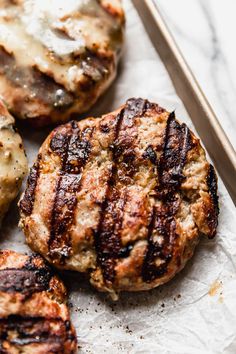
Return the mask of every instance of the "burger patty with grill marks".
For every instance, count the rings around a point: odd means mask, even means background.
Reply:
[[[208,162],[199,141],[185,124],[180,124],[173,113],[169,113],[158,105],[143,99],[129,99],[126,104],[116,111],[98,118],[89,118],[78,122],[72,121],[53,130],[40,149],[37,160],[31,170],[26,190],[20,202],[21,222],[29,247],[40,253],[50,262],[60,268],[90,273],[91,282],[98,290],[111,292],[115,296],[120,290],[135,291],[150,289],[166,282],[182,269],[192,255],[202,233],[212,239],[216,232],[218,213],[217,180],[214,169]]]
[[[39,255],[26,256],[9,250],[1,250],[0,256],[0,353],[8,354],[33,353],[38,354],[53,353],[68,354],[76,353],[77,343],[75,335],[75,331],[70,321],[68,309],[66,305],[66,291],[64,286],[60,280],[52,273],[50,269]]]
[[[123,43],[124,14],[120,0],[72,0],[68,1],[60,0],[43,1],[39,0],[0,0],[0,93],[16,117],[30,121],[34,125],[41,126],[68,120],[69,116],[74,113],[81,113],[87,111],[112,82],[116,75],[117,65]]]

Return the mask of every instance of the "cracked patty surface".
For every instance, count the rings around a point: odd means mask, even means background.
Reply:
[[[39,255],[28,256],[8,250],[0,250],[0,257],[0,352],[5,354],[34,353],[40,354],[51,353],[69,354],[76,353],[77,342],[76,341],[75,331],[70,321],[68,309],[66,305],[66,291],[64,286],[60,280],[55,276]]]
[[[198,140],[185,124],[178,123],[174,113],[170,113],[156,104],[143,99],[130,99],[118,110],[98,118],[89,118],[78,122],[72,121],[53,130],[40,149],[37,159],[31,170],[26,190],[20,202],[21,222],[29,246],[59,268],[68,269],[89,273],[91,282],[98,290],[116,293],[123,290],[134,291],[150,289],[166,282],[182,269],[186,262],[192,255],[201,233],[213,239],[216,232],[218,213],[217,182],[214,168],[207,162],[205,153]]]
[[[43,1],[39,0],[0,0],[0,92],[15,116],[21,119],[26,119],[35,125],[39,126],[66,121],[71,114],[85,112],[95,103],[98,98],[107,88],[115,77],[123,40],[124,14],[120,0],[72,0],[68,1],[60,0]]]

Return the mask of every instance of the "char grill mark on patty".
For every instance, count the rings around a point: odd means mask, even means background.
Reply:
[[[46,75],[45,73],[41,72],[39,68],[35,67],[22,67],[18,66],[13,54],[9,54],[4,48],[3,46],[0,46],[0,75],[5,75],[6,79],[15,87],[25,88],[23,89],[28,92],[28,96],[26,99],[30,101],[33,93],[35,95],[35,99],[45,104],[51,105],[54,109],[65,109],[73,104],[74,98],[72,94],[66,90],[66,89],[63,85],[59,84],[55,81],[53,76]],[[47,93],[45,96],[45,91]],[[60,92],[60,95],[57,93]]]
[[[88,49],[87,47],[86,52],[86,53],[79,56],[78,59],[80,62],[80,66],[83,72],[83,75],[90,79],[90,85],[88,84],[88,89],[91,88],[90,86],[96,84],[96,80],[93,79],[94,75],[97,71],[103,78],[108,77],[110,69],[110,66],[112,62],[112,57],[106,56],[94,50]],[[86,89],[86,84],[85,87]]]
[[[75,210],[77,202],[77,198],[76,194],[79,190],[84,166],[85,166],[90,155],[91,146],[90,139],[92,136],[92,129],[88,128],[81,132],[76,122],[72,121],[69,125],[69,132],[67,129],[65,134],[60,133],[60,131],[55,134],[50,143],[50,147],[51,151],[59,156],[61,160],[61,168],[57,182],[54,202],[52,207],[51,218],[50,238],[48,243],[49,251],[49,257],[54,258],[58,258],[62,263],[65,258],[70,257],[71,247],[69,228],[73,223]]]
[[[213,201],[214,206],[218,214],[219,210],[218,198],[217,191],[217,179],[214,168],[211,164],[209,167],[209,170],[207,178],[207,183],[209,190],[210,193]]]
[[[41,154],[39,154],[37,160],[31,169],[27,181],[27,187],[23,198],[20,202],[20,207],[23,212],[28,216],[30,216],[33,210],[35,198],[35,192],[37,184],[40,174],[40,170]]]
[[[163,152],[160,160],[159,169],[159,178],[160,190],[163,196],[167,196],[172,193],[178,190],[181,184],[185,178],[182,172],[186,161],[188,151],[192,148],[192,143],[191,134],[187,126],[184,124],[180,125],[176,120],[174,111],[168,117],[166,129],[163,146]]]
[[[126,203],[126,192],[124,187],[123,191],[117,187],[117,183],[123,181],[119,181],[119,172],[121,168],[121,159],[128,158],[132,160],[135,156],[131,157],[131,151],[133,155],[133,145],[136,137],[130,137],[128,141],[124,141],[120,140],[121,127],[123,130],[128,129],[133,127],[135,117],[142,116],[145,112],[147,108],[147,101],[140,99],[130,99],[121,111],[116,118],[113,142],[111,145],[112,151],[112,166],[107,186],[107,189],[105,199],[101,207],[100,220],[97,231],[95,234],[95,245],[98,257],[97,260],[102,270],[103,276],[105,281],[113,282],[115,279],[115,271],[116,259],[127,257],[132,249],[132,245],[130,245],[123,247],[120,240],[120,229],[122,225],[124,214],[124,210]],[[132,170],[123,168],[124,178],[128,175],[132,174]]]
[[[175,230],[176,227],[175,222],[175,214],[178,209],[179,204],[179,200],[177,198],[176,200],[164,203],[161,207],[156,208],[155,206],[153,209],[152,216],[148,231],[148,246],[142,270],[142,277],[144,281],[149,282],[154,281],[156,278],[164,276],[167,271],[168,265],[172,258],[173,249],[176,241],[177,236]],[[168,219],[166,216],[168,213]]]
[[[37,343],[38,344],[45,344],[49,345],[50,350],[55,350],[50,352],[64,353],[64,349],[65,341],[74,341],[75,339],[73,332],[71,331],[71,327],[69,321],[64,321],[60,318],[31,317],[26,317],[15,315],[11,315],[6,318],[0,318],[0,349],[3,350],[7,343],[14,346],[18,346],[23,347],[23,346]]]
[[[176,227],[175,216],[178,210],[180,202],[179,194],[181,183],[185,178],[183,174],[183,169],[185,165],[188,151],[192,148],[192,144],[191,133],[185,124],[181,125],[176,121],[174,111],[168,117],[163,144],[163,151],[158,166],[158,177],[159,181],[157,189],[157,194],[162,202],[158,207],[154,206],[148,232],[148,245],[142,269],[142,276],[144,281],[150,282],[164,275],[167,271],[168,266],[173,256],[174,248],[178,238],[176,231]]]
[[[210,164],[207,179],[207,183],[212,202],[212,207],[208,214],[208,223],[210,231],[208,238],[212,238],[214,237],[216,233],[216,229],[218,224],[219,206],[218,198],[217,193],[217,177],[215,173],[214,167]]]
[[[53,275],[49,267],[45,265],[42,267],[38,267],[34,265],[34,260],[37,260],[37,255],[32,255],[25,264],[22,268],[9,268],[0,270],[0,291],[10,293],[19,292],[27,297],[32,295],[33,293],[38,292],[45,291],[49,290],[50,281]]]
[[[28,270],[24,268],[20,269],[12,269],[0,270],[0,291],[12,293],[10,292],[19,292],[23,294],[28,296],[36,292],[40,292],[48,289],[51,276],[47,269],[43,268],[42,269]]]

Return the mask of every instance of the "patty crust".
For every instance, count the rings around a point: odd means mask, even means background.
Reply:
[[[35,251],[41,254],[56,267],[89,273],[91,282],[98,290],[111,292],[113,295],[123,290],[130,291],[148,290],[169,281],[176,273],[180,271],[191,257],[201,235],[213,238],[216,232],[218,213],[217,180],[214,169],[207,160],[200,142],[185,124],[179,123],[174,112],[170,113],[158,105],[147,100],[134,98],[129,100],[120,109],[99,118],[88,118],[78,122],[72,121],[53,130],[41,147],[37,159],[30,173],[26,190],[20,202],[21,219],[20,223],[24,231],[28,245]]]
[[[70,321],[69,313],[66,303],[66,291],[64,286],[60,280],[55,276],[39,255],[35,255],[28,256],[8,250],[0,250],[0,257],[0,352],[6,354],[30,353],[41,354],[52,353],[69,354],[76,353],[77,343],[74,329]]]
[[[122,49],[124,25],[124,14],[120,0],[52,0],[48,1],[36,0],[0,0],[0,93],[15,116],[21,119],[26,119],[34,125],[38,126],[67,121],[72,113],[79,114],[88,110],[108,87],[116,76],[117,64]]]

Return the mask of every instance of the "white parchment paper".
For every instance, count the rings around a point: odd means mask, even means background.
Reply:
[[[61,275],[69,289],[69,303],[71,310],[73,323],[76,327],[80,349],[80,353],[137,353],[148,353],[215,354],[219,353],[236,354],[236,213],[235,208],[221,180],[219,180],[219,190],[221,210],[217,237],[212,241],[206,239],[201,241],[192,260],[188,263],[185,269],[168,284],[148,292],[122,294],[118,303],[113,303],[104,295],[98,293],[90,287],[86,279],[75,273],[65,273]],[[123,0],[127,17],[127,29],[125,49],[117,80],[100,101],[91,114],[97,115],[108,112],[116,108],[130,97],[139,96],[152,100],[159,103],[169,110],[176,109],[176,113],[180,120],[185,121],[193,129],[191,122],[175,92],[165,69],[154,49],[130,0]],[[17,227],[19,217],[15,202],[3,223],[0,238],[0,248],[7,248],[30,253],[30,249],[25,245],[23,233]],[[23,137],[30,165],[31,166],[39,147],[50,130],[36,131],[20,125],[19,129]]]

